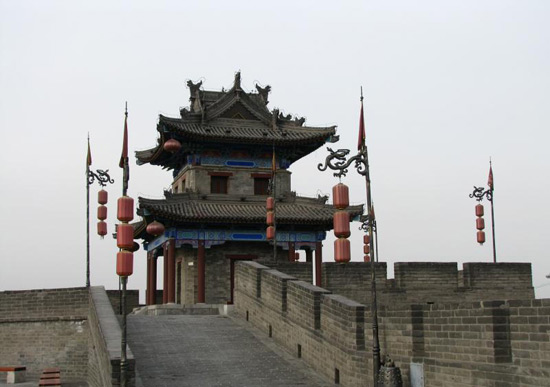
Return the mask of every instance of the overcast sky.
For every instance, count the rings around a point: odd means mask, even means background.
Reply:
[[[395,261],[436,261],[461,263],[493,261],[489,228],[485,246],[475,243],[475,201],[467,196],[475,185],[486,185],[490,158],[494,168],[497,257],[500,262],[532,262],[537,297],[550,297],[550,222],[550,159],[548,149],[550,142],[550,1],[543,1],[254,1],[0,1],[0,209],[2,225],[0,236],[0,290],[85,286],[85,172],[86,138],[90,134],[94,169],[109,169],[117,183],[108,187],[110,198],[108,225],[110,234],[114,229],[117,197],[121,194],[121,171],[118,167],[122,138],[124,103],[128,100],[131,159],[130,196],[160,198],[172,175],[156,166],[136,166],[133,152],[156,145],[158,113],[177,118],[180,107],[188,106],[187,80],[203,81],[204,90],[231,88],[235,71],[242,70],[242,86],[250,92],[256,83],[272,85],[269,108],[307,117],[306,126],[338,125],[341,141],[333,147],[354,149],[357,137],[360,85],[364,88],[367,144],[369,148],[373,194],[379,229],[379,258],[391,267]],[[91,189],[91,283],[116,289],[119,280],[115,273],[116,243],[112,238],[101,239],[95,234],[96,184]],[[291,166],[294,191],[307,196],[330,193],[336,181],[329,172],[320,173],[316,167],[328,155],[324,147]],[[145,289],[145,252],[136,252],[134,273],[128,287]],[[343,181],[350,186],[353,203],[365,202],[364,181],[353,171]],[[359,224],[352,227],[353,260],[362,260]],[[325,242],[324,260],[333,261],[332,238]]]

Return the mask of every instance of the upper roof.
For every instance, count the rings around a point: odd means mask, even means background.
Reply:
[[[243,91],[240,84],[240,73],[236,73],[233,88],[227,91],[205,91],[200,89],[202,82],[193,84],[190,80],[187,84],[190,90],[190,107],[179,110],[181,118],[172,118],[160,115],[157,130],[160,136],[155,147],[145,150],[135,152],[138,164],[149,163],[171,169],[179,167],[178,160],[185,159],[186,155],[194,151],[196,143],[209,144],[262,144],[268,146],[275,146],[278,151],[282,148],[293,149],[286,157],[292,162],[310,153],[328,141],[337,142],[336,126],[322,127],[304,127],[305,118],[301,118],[283,115],[276,109],[270,112],[267,108],[270,85],[263,88],[256,85],[257,93]],[[177,139],[183,146],[177,154],[171,154],[163,149],[164,142],[172,138]]]

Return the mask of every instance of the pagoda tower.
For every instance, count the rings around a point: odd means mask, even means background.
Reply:
[[[238,260],[255,260],[267,264],[294,261],[296,252],[304,249],[307,262],[313,262],[313,253],[319,273],[322,259],[322,244],[328,230],[332,230],[334,207],[326,203],[327,197],[310,198],[297,196],[291,189],[291,173],[288,169],[294,162],[314,151],[327,142],[337,142],[336,127],[304,127],[305,119],[283,115],[276,109],[269,111],[267,107],[270,88],[256,85],[257,92],[247,92],[242,89],[240,73],[236,73],[233,85],[229,90],[207,91],[202,89],[202,83],[187,82],[190,92],[190,107],[181,109],[179,118],[171,118],[160,115],[157,130],[159,135],[156,146],[150,149],[136,152],[137,163],[158,165],[173,172],[172,190],[164,192],[165,199],[156,200],[139,197],[137,212],[143,219],[134,225],[136,239],[143,239],[148,261],[147,270],[147,305],[156,304],[157,260],[160,255],[164,258],[163,303],[193,304],[197,303],[224,304],[233,302],[234,263]],[[276,242],[266,237],[266,200],[268,194],[275,198]],[[351,219],[362,214],[363,206],[352,206],[347,209]],[[164,227],[160,233],[149,234],[152,222],[160,222]]]

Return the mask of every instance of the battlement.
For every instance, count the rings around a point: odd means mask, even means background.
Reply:
[[[512,299],[512,289],[518,289],[532,295],[529,264],[498,264],[496,268],[483,264],[464,264],[463,277],[453,263],[436,264],[428,263],[404,263],[396,266],[396,279],[388,280],[385,275],[385,264],[379,263],[381,288],[386,300],[379,301],[379,332],[382,354],[389,353],[402,370],[405,384],[409,383],[411,363],[421,368],[425,379],[425,386],[492,386],[497,382],[504,386],[520,385],[531,386],[542,385],[550,376],[550,372],[546,370],[550,360],[550,300],[537,300],[530,298],[518,301],[470,301],[464,298],[489,289],[497,290],[501,285],[497,280],[499,275],[510,276],[512,283],[502,283],[502,288],[509,287],[510,293],[503,295]],[[368,385],[372,379],[372,354],[370,350],[372,338],[370,303],[361,303],[268,267],[252,262],[241,262],[236,265],[235,309],[237,314],[264,332],[275,341],[320,373],[344,386]],[[370,270],[366,264],[326,265],[322,269],[328,284],[344,289],[342,278],[349,274],[348,283],[355,294],[370,286]],[[405,303],[402,298],[409,292],[428,295],[430,286],[443,294],[444,289],[456,297],[453,303]],[[461,277],[466,285],[459,286]],[[401,302],[393,302],[399,295]]]
[[[489,300],[496,299],[534,299],[534,290],[532,284],[530,263],[463,263],[463,270],[458,270],[456,262],[398,262],[394,264],[394,279],[389,279],[387,275],[387,266],[385,262],[375,263],[377,288],[380,292],[381,299],[389,303],[426,303]],[[361,262],[351,262],[346,264],[328,263],[323,263],[322,287],[362,303],[370,303],[371,275],[371,265]],[[294,269],[293,274],[299,271]]]

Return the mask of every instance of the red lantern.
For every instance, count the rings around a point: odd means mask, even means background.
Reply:
[[[97,224],[97,233],[102,237],[104,237],[107,233],[107,223],[101,220]]]
[[[477,242],[483,245],[484,242],[485,244],[485,235],[484,231],[478,231],[477,234]]]
[[[476,219],[476,228],[479,230],[483,230],[485,228],[484,219],[481,217],[480,217]]]
[[[332,200],[334,207],[338,208],[339,210],[343,210],[349,206],[349,190],[348,186],[342,183],[337,183],[332,189]]]
[[[475,213],[477,217],[480,217],[484,215],[484,208],[482,204],[479,204],[475,206]]]
[[[163,224],[155,220],[156,221],[154,221],[147,225],[146,232],[151,235],[156,236],[158,236],[164,234],[165,228]]]
[[[334,243],[335,261],[339,263],[345,263],[349,262],[351,257],[350,248],[350,242],[348,239],[344,238],[338,238]]]
[[[364,245],[364,254],[369,254],[370,252],[370,247],[367,243],[367,245]]]
[[[122,222],[128,222],[132,220],[134,216],[133,211],[133,206],[134,202],[133,198],[127,196],[123,196],[118,199],[118,207],[117,218]]]
[[[346,238],[350,236],[350,226],[349,213],[345,211],[338,211],[334,213],[334,220],[333,218],[334,226],[334,233],[336,237],[341,237]]]
[[[268,211],[267,213],[267,217],[266,222],[268,226],[273,226],[274,222],[274,212],[272,211]]]
[[[174,153],[180,150],[182,145],[181,144],[178,140],[174,139],[170,139],[165,142],[163,147],[165,151],[172,153]]]
[[[369,245],[370,243],[370,236],[369,234],[365,234],[363,238],[364,243],[365,245]]]
[[[364,255],[364,262],[370,262],[370,255],[366,254],[368,255]]]
[[[102,205],[103,205],[107,204],[108,200],[108,192],[102,189],[99,191],[98,192],[98,203]]]
[[[101,205],[98,207],[97,214],[97,218],[100,220],[105,220],[107,217],[107,207],[103,205]]]
[[[342,183],[338,183],[340,184],[335,185],[332,190],[333,194],[333,205],[338,209],[346,209],[349,205],[349,187]]]
[[[268,226],[266,232],[266,238],[269,240],[273,240],[275,236],[275,230],[274,226]]]
[[[134,242],[133,233],[134,231],[131,225],[126,223],[122,223],[117,226],[117,246],[122,249],[132,250]]]
[[[266,207],[268,211],[273,211],[274,209],[274,198],[272,197],[268,197],[266,201]]]
[[[117,275],[122,276],[129,276],[133,274],[133,253],[125,250],[122,250],[117,253],[117,258],[116,269]]]

